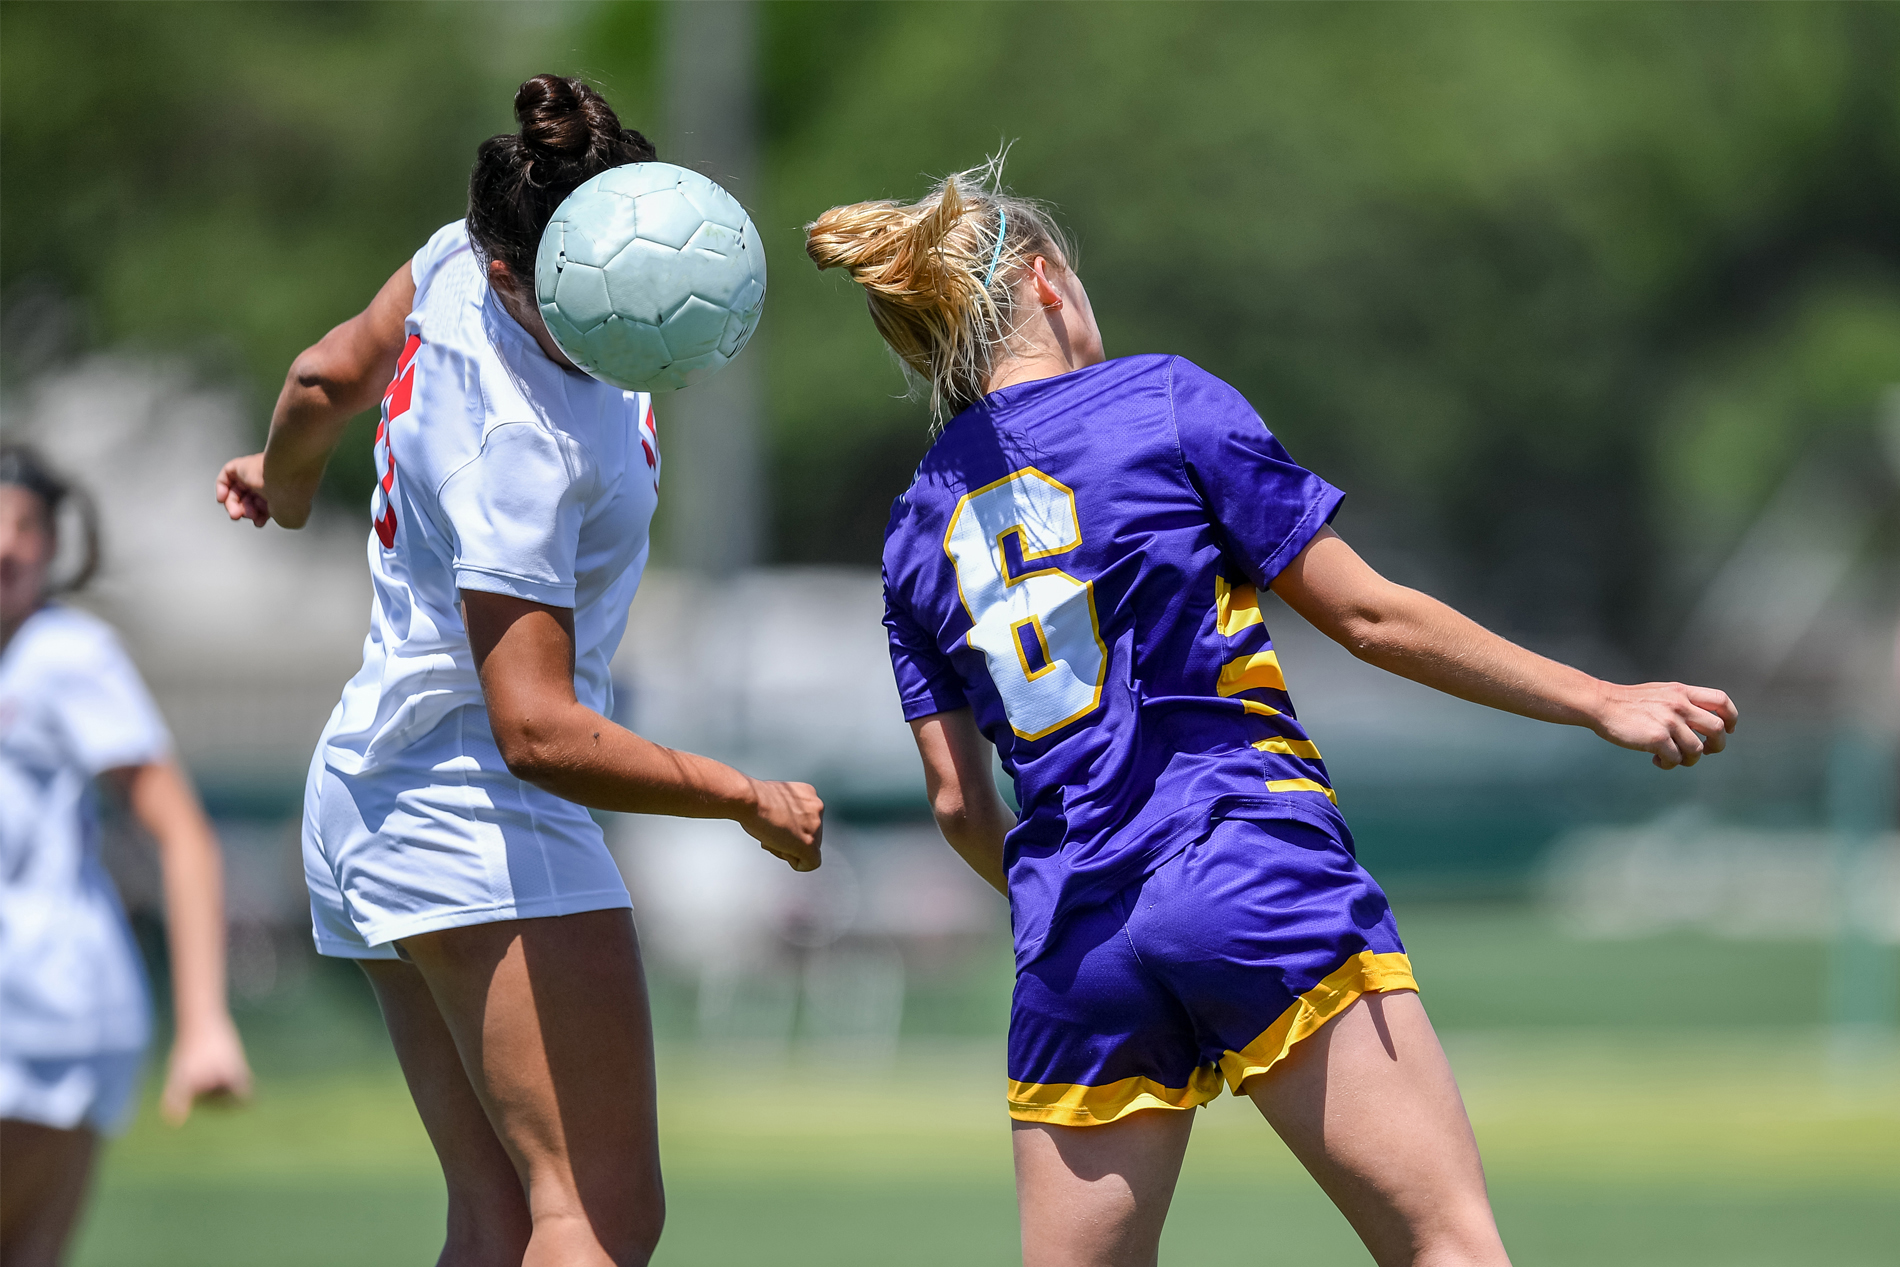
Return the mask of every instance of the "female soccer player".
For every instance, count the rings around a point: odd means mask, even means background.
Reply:
[[[1475,1142],[1450,1070],[1428,1021],[1384,894],[1357,862],[1324,764],[1296,719],[1257,598],[1263,586],[1363,660],[1466,699],[1553,722],[1583,725],[1670,768],[1722,749],[1737,712],[1722,692],[1674,684],[1612,686],[1512,645],[1430,598],[1382,579],[1328,526],[1343,494],[1294,462],[1236,390],[1178,356],[1109,359],[1061,232],[1043,210],[964,172],[916,204],[862,203],[830,209],[808,229],[808,252],[819,268],[842,267],[864,288],[877,330],[929,388],[935,416],[952,415],[894,508],[884,554],[889,639],[903,706],[915,733],[937,819],[949,842],[1011,901],[1018,970],[1009,1041],[1009,1093],[1027,1265],[1153,1264],[1195,1109],[1227,1087],[1250,1098],[1345,1214],[1380,1264],[1503,1264]],[[1014,819],[990,781],[990,743],[1014,780],[1023,817]]]
[[[372,981],[416,1103],[441,1160],[450,1194],[445,1265],[645,1263],[662,1225],[648,1004],[627,891],[587,808],[732,819],[799,871],[819,865],[822,805],[808,785],[761,782],[703,757],[662,748],[608,721],[611,661],[646,560],[660,467],[650,402],[576,371],[549,335],[533,300],[535,249],[554,210],[579,183],[613,166],[653,159],[654,148],[581,81],[542,74],[521,85],[514,103],[521,130],[483,143],[471,179],[467,219],[445,226],[387,281],[368,307],[297,358],[282,389],[265,452],[227,463],[216,490],[231,517],[301,527],[344,421],[382,396],[368,555],[375,595],[362,669],[345,689],[311,764],[305,803],[305,863],[319,950],[359,960]]]
[[[33,450],[0,445],[0,1264],[29,1267],[59,1262],[81,1206],[99,1139],[122,1131],[135,1108],[138,1076],[150,1034],[149,1004],[137,950],[112,883],[100,861],[91,785],[100,778],[121,793],[157,845],[163,874],[176,1029],[160,1106],[168,1119],[181,1124],[200,1096],[248,1095],[252,1078],[226,1005],[221,857],[191,783],[171,755],[168,734],[137,672],[104,621],[52,600],[56,590],[80,587],[97,564],[96,537],[87,518],[85,562],[63,587],[51,581],[60,513],[70,496],[87,515],[89,506]]]

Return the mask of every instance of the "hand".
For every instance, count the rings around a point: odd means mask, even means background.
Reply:
[[[1725,692],[1677,683],[1652,683],[1634,686],[1606,684],[1591,727],[1604,739],[1623,747],[1650,752],[1655,765],[1663,769],[1694,765],[1704,754],[1721,752],[1738,721],[1738,711]]]
[[[815,871],[821,864],[820,850],[823,825],[823,803],[809,784],[753,780],[753,789],[756,807],[751,814],[740,820],[741,826],[769,852],[787,862],[795,872]]]
[[[174,1126],[184,1125],[196,1100],[203,1098],[219,1101],[248,1100],[252,1089],[252,1078],[237,1031],[227,1017],[195,1031],[180,1031],[169,1057],[167,1078],[159,1101],[163,1116]]]
[[[216,498],[225,508],[232,522],[249,518],[260,529],[270,520],[270,507],[264,495],[264,454],[257,453],[227,461],[216,480]]]

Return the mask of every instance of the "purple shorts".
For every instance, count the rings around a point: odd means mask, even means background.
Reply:
[[[1100,1125],[1145,1108],[1191,1109],[1214,1099],[1224,1082],[1238,1095],[1246,1078],[1265,1071],[1364,993],[1417,988],[1386,897],[1343,841],[1321,827],[1288,819],[1265,822],[1226,819],[1106,903],[1076,912],[1062,922],[1032,961],[1018,966],[1009,1039],[1009,1110],[1014,1119],[1074,1126]]]

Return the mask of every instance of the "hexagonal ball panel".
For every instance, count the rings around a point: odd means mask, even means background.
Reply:
[[[576,363],[593,376],[623,390],[641,391],[650,390],[653,379],[665,371],[673,360],[659,329],[640,321],[616,317],[585,336],[584,357],[574,357]]]
[[[609,298],[606,275],[602,269],[569,259],[560,271],[555,284],[554,302],[572,326],[584,332],[591,330],[605,321],[613,311]]]
[[[701,181],[682,181],[679,186],[680,193],[692,203],[703,221],[729,228],[736,232],[742,230],[749,221],[744,208],[724,189],[711,181],[702,179]]]
[[[677,189],[667,189],[641,195],[635,202],[638,222],[638,236],[646,241],[655,242],[678,249],[688,242],[704,223],[704,218],[688,199]]]
[[[660,328],[668,348],[675,360],[685,360],[717,349],[729,314],[727,309],[691,295],[670,315]]]
[[[680,252],[673,248],[643,239],[634,239],[624,245],[606,268],[608,288],[616,311],[658,325],[691,289],[677,276],[681,263]]]

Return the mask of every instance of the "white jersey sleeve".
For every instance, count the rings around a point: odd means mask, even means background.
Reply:
[[[453,572],[458,589],[504,594],[555,607],[575,607],[577,554],[586,507],[596,491],[597,475],[585,450],[570,438],[531,422],[498,425],[488,433],[477,456],[449,475],[438,494],[454,547]]]
[[[411,263],[412,280],[418,291],[418,305],[441,267],[460,254],[472,249],[467,233],[465,221],[456,221],[444,226],[433,234],[412,256]]]
[[[77,636],[69,636],[65,645],[46,667],[45,699],[56,713],[74,759],[89,776],[120,767],[141,765],[162,759],[170,749],[170,736],[144,682],[114,635],[104,625],[94,623]]]

